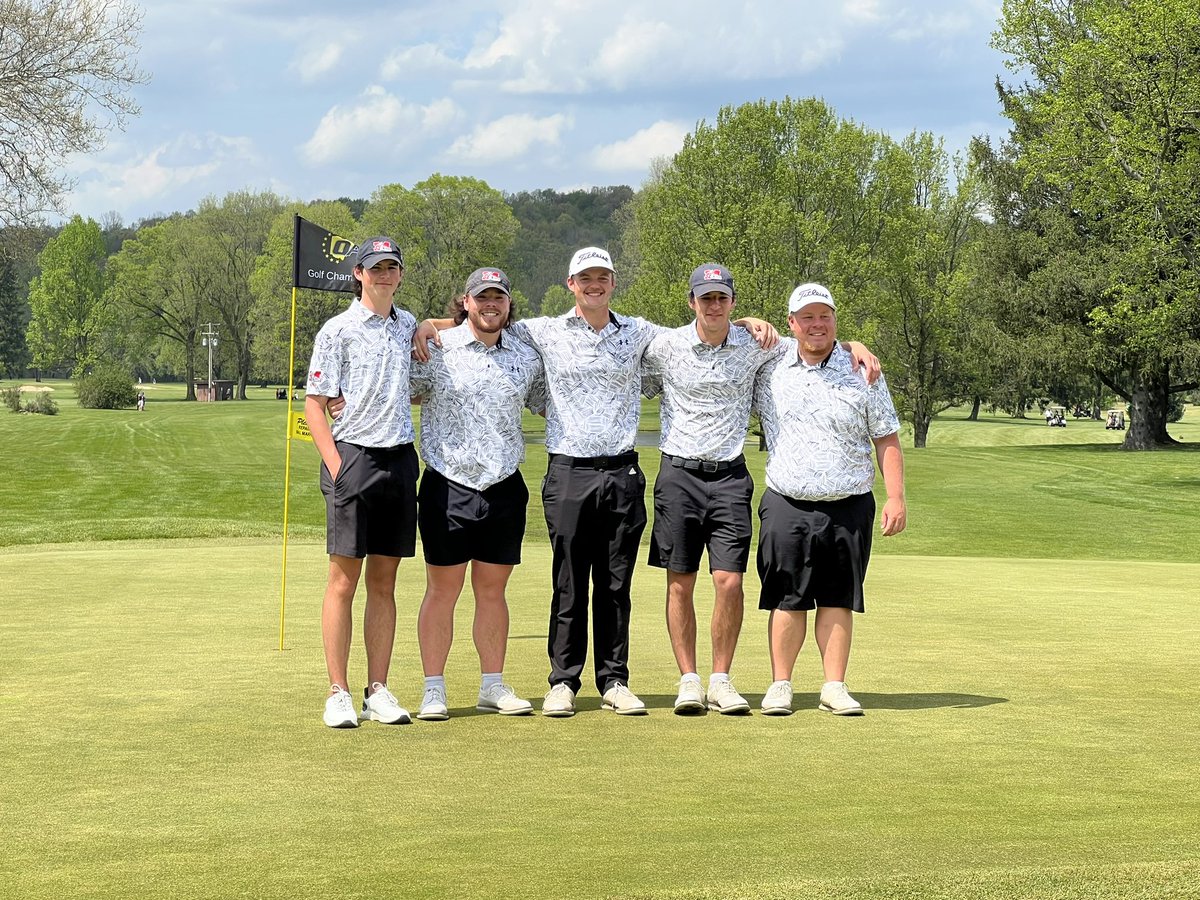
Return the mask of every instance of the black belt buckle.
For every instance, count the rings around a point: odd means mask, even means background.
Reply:
[[[599,470],[606,470],[610,468],[611,457],[602,456],[600,457],[593,457],[592,462],[593,468]]]
[[[716,461],[702,460],[700,462],[700,470],[705,473],[711,474],[720,471],[720,463]]]

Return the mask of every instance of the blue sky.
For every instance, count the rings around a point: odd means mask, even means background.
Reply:
[[[366,197],[382,183],[412,185],[436,172],[477,177],[504,191],[643,183],[654,158],[671,156],[700,119],[713,120],[721,106],[769,98],[820,96],[844,117],[900,137],[915,129],[943,136],[949,149],[963,148],[973,134],[1005,135],[993,84],[1004,62],[988,45],[1000,11],[1000,0],[669,0],[587,3],[571,0],[455,0],[338,5],[300,0],[146,0],[139,63],[152,79],[134,93],[143,111],[99,153],[71,160],[76,187],[66,201],[67,211],[97,217],[115,210],[125,221],[192,208],[204,197],[244,188],[269,189],[292,199]]]

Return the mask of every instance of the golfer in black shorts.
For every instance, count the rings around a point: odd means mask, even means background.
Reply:
[[[504,591],[514,566],[520,562],[529,493],[518,467],[525,458],[520,416],[525,405],[538,412],[544,407],[543,367],[537,352],[509,332],[512,303],[508,278],[500,269],[485,267],[470,274],[463,295],[454,301],[451,311],[457,326],[441,333],[441,344],[429,347],[430,360],[413,364],[412,385],[414,398],[421,402],[421,453],[426,465],[419,490],[419,522],[427,574],[427,587],[417,621],[426,688],[417,718],[436,721],[450,716],[444,671],[453,639],[454,611],[469,565],[475,604],[473,635],[481,666],[481,680],[476,709],[508,715],[530,714],[533,707],[502,680],[510,616]]]
[[[861,715],[862,707],[848,692],[845,684],[855,613],[864,612],[863,583],[869,558],[874,514],[872,445],[876,453],[888,496],[879,522],[883,536],[898,534],[907,525],[902,460],[898,437],[899,421],[882,376],[871,385],[852,369],[849,355],[836,341],[836,306],[827,288],[813,283],[798,286],[789,299],[789,327],[796,340],[785,342],[785,354],[765,367],[754,396],[767,441],[767,490],[761,501],[758,569],[762,585],[760,608],[771,611],[768,627],[773,681],[762,701],[762,712],[772,716],[792,713],[792,677],[795,661],[806,637],[807,611],[816,609],[814,627],[825,675],[818,708],[839,715]]]
[[[407,723],[410,717],[387,688],[396,621],[395,582],[400,558],[415,555],[417,465],[409,399],[409,368],[415,319],[392,304],[403,275],[403,259],[394,242],[384,236],[365,240],[358,249],[354,273],[356,298],[347,310],[324,323],[316,338],[307,381],[305,411],[312,437],[322,459],[321,487],[327,505],[327,550],[331,559],[322,609],[322,633],[330,684],[323,720],[329,727],[356,727],[360,717],[390,724]],[[352,604],[365,559],[367,596],[364,617],[364,639],[367,661],[367,685],[361,712],[357,712],[348,690],[348,666],[352,626]],[[326,416],[329,401],[342,395],[345,405],[331,428]]]

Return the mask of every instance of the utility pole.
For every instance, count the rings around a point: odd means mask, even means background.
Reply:
[[[206,330],[201,332],[202,342],[202,346],[206,346],[208,350],[208,389],[207,398],[210,402],[214,400],[213,385],[213,350],[217,345],[219,336],[214,323],[206,323],[201,327]]]

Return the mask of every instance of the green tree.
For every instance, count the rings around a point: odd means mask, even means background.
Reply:
[[[506,199],[521,226],[509,254],[509,261],[505,268],[513,283],[532,298],[542,298],[551,286],[564,284],[567,266],[572,254],[581,247],[594,245],[608,248],[617,254],[616,263],[624,272],[628,262],[619,249],[622,227],[618,213],[633,199],[633,189],[622,185],[563,193],[547,189],[507,195]]]
[[[295,370],[288,376],[289,351],[291,344],[291,319],[294,216],[298,214],[333,233],[354,240],[360,229],[349,208],[341,201],[318,201],[307,204],[293,204],[276,215],[250,281],[254,302],[252,320],[255,331],[254,354],[254,370],[262,378],[294,386],[303,386],[316,332],[326,320],[346,308],[353,298],[350,294],[301,289],[296,292]]]
[[[970,392],[971,335],[979,314],[969,287],[968,257],[975,239],[983,227],[978,217],[983,197],[974,173],[959,165],[952,180],[949,159],[940,140],[927,133],[913,134],[902,141],[899,154],[889,154],[895,181],[909,184],[910,204],[894,206],[882,223],[882,235],[874,267],[877,277],[847,297],[850,314],[859,316],[862,335],[888,365],[888,384],[901,414],[914,425],[914,447],[925,447],[933,416],[967,398]]]
[[[992,190],[998,224],[1032,243],[1023,302],[1047,324],[1072,329],[1102,382],[1131,404],[1131,420],[1124,446],[1144,450],[1172,442],[1166,431],[1170,395],[1195,388],[1200,367],[1200,53],[1200,7],[1190,0],[1006,0],[994,45],[1010,55],[1021,84],[999,87],[1006,113],[1014,124],[1009,142],[993,159],[995,171],[1011,165],[1021,189],[1015,195]]]
[[[547,316],[557,316],[574,308],[575,302],[575,296],[562,284],[554,284],[547,289],[540,304],[540,315]]]
[[[285,204],[271,192],[235,191],[218,201],[210,197],[202,201],[195,217],[201,247],[214,273],[207,301],[220,320],[220,341],[233,355],[236,371],[238,399],[246,399],[246,388],[253,365],[254,322],[253,313],[255,298],[251,288],[251,279],[273,223]]]
[[[838,117],[819,99],[784,99],[721,108],[714,123],[700,122],[673,159],[657,170],[636,200],[626,238],[640,262],[626,302],[632,310],[668,324],[687,321],[687,277],[696,265],[712,259],[730,267],[738,283],[738,312],[784,322],[786,297],[799,281],[824,281],[838,296],[858,290],[874,280],[885,214],[910,202],[906,182],[896,178],[888,160],[898,151],[887,136]]]
[[[3,0],[0,4],[0,224],[26,223],[45,211],[56,208],[70,183],[65,164],[71,156],[100,149],[112,127],[122,127],[127,118],[140,112],[129,91],[147,78],[134,64],[142,14],[134,5],[116,0],[79,3],[74,0]]]
[[[483,265],[504,265],[520,226],[502,194],[478,179],[436,174],[408,190],[396,184],[383,186],[373,194],[362,220],[363,237],[378,234],[389,235],[401,245],[405,261],[405,276],[396,300],[419,318],[443,315],[450,300],[461,292],[466,275]]]
[[[84,220],[76,214],[57,236],[50,240],[38,258],[41,274],[31,280],[29,298],[31,318],[27,331],[27,341],[33,357],[33,364],[40,369],[68,368],[72,377],[79,377],[97,358],[100,337],[113,321],[113,310],[105,295],[105,273],[106,251],[100,227],[93,219]]]
[[[211,264],[211,257],[205,253],[198,223],[191,217],[176,216],[139,231],[133,239],[126,240],[109,264],[111,298],[132,329],[178,347],[187,386],[186,400],[195,400],[196,354],[201,325],[211,317],[208,302],[216,275]]]
[[[19,378],[29,363],[30,359],[25,337],[26,325],[25,317],[26,305],[17,287],[13,263],[6,254],[0,254],[0,374],[7,378]]]

